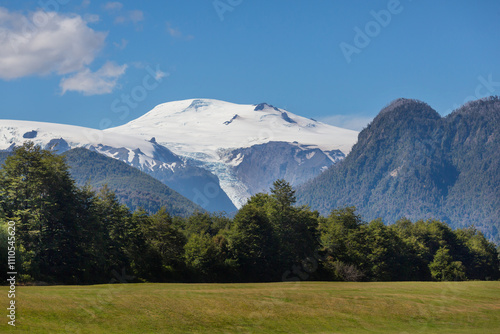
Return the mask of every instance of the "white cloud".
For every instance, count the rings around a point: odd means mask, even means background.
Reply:
[[[135,24],[139,22],[144,20],[144,16],[142,11],[138,10],[133,10],[129,12],[129,17],[131,21]]]
[[[123,24],[131,22],[137,27],[137,23],[144,21],[144,13],[140,10],[136,10],[124,11],[123,9],[124,5],[120,2],[108,2],[102,6],[106,10],[113,16],[115,16],[114,23],[117,24]]]
[[[167,30],[168,34],[172,37],[186,40],[190,40],[194,38],[194,36],[190,35],[185,35],[178,29],[173,27],[170,22],[166,22]]]
[[[81,71],[67,78],[65,78],[61,81],[60,86],[62,90],[62,94],[64,94],[68,91],[74,91],[79,92],[85,95],[98,95],[111,93],[115,87],[120,76],[124,74],[127,68],[127,65],[122,65],[120,66],[112,62],[108,62],[95,72],[91,72],[88,68]]]
[[[179,38],[183,36],[181,32],[177,29],[172,27],[170,23],[167,22],[167,32],[168,32],[170,36],[174,37]]]
[[[123,16],[119,16],[115,18],[114,23],[116,24],[125,23],[127,20],[127,18]]]
[[[83,0],[81,4],[81,7],[85,8],[89,6],[91,2],[89,1],[91,0]]]
[[[131,22],[135,24],[137,24],[142,21],[144,20],[144,15],[142,11],[138,10],[131,10],[133,11],[129,11],[124,15],[117,16],[114,21],[114,22],[119,24],[124,23]]]
[[[110,11],[117,11],[122,9],[123,8],[123,4],[119,2],[108,2],[104,5],[104,9]]]
[[[93,14],[85,14],[84,16],[84,20],[89,23],[94,23],[99,22],[100,18],[99,15]]]
[[[37,11],[27,15],[9,11],[0,7],[0,79],[8,80],[33,75],[44,75],[52,73],[56,73],[61,75],[83,70],[87,65],[91,64],[103,46],[108,33],[95,31],[87,26],[87,22],[78,15],[66,15],[53,12]]]
[[[320,117],[316,119],[322,122],[339,127],[353,130],[360,131],[368,125],[373,119],[373,117],[344,115],[334,115],[332,116]]]
[[[154,77],[156,81],[160,81],[162,78],[167,77],[171,74],[162,71],[158,68],[155,72],[155,77]]]
[[[128,44],[128,40],[122,38],[120,43],[116,42],[113,43],[114,46],[121,50],[124,50]]]

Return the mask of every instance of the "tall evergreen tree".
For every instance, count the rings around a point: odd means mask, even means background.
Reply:
[[[234,223],[231,230],[229,243],[232,253],[238,264],[240,280],[247,281],[271,281],[276,279],[280,273],[276,272],[279,261],[277,258],[277,252],[279,245],[278,241],[274,232],[267,213],[264,208],[252,202],[242,207],[234,218]]]
[[[13,155],[8,157],[0,174],[0,207],[7,219],[16,221],[17,233],[20,244],[26,251],[26,262],[30,264],[25,274],[30,275],[34,278],[46,280],[59,280],[63,282],[78,282],[82,275],[83,268],[82,263],[86,249],[85,245],[81,243],[80,234],[81,228],[84,221],[77,198],[78,189],[71,178],[63,158],[52,154],[37,147],[32,143],[27,143],[14,151]]]

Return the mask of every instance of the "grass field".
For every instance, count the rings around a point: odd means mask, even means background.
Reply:
[[[79,286],[21,286],[17,288],[17,320],[15,329],[7,325],[6,307],[2,307],[4,313],[0,327],[0,332],[25,333],[500,333],[500,282],[462,282],[440,283],[423,282],[385,283],[344,283],[303,282],[297,283],[243,284],[142,284]],[[3,303],[7,307],[7,287],[0,287]]]

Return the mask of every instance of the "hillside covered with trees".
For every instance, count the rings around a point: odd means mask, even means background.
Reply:
[[[172,216],[163,208],[152,215],[141,209],[132,212],[118,201],[116,195],[105,186],[97,193],[89,187],[77,187],[63,158],[30,145],[24,145],[9,156],[0,172],[0,249],[6,249],[9,244],[6,222],[14,221],[16,230],[17,265],[20,277],[24,282],[43,282],[63,284],[85,284],[114,282],[117,272],[126,282],[244,282],[322,280],[365,281],[499,279],[499,258],[497,249],[476,228],[464,228],[453,230],[445,223],[434,220],[412,222],[403,218],[390,226],[386,226],[380,219],[364,222],[352,206],[333,210],[325,217],[305,206],[296,206],[295,190],[284,180],[276,180],[269,194],[261,193],[253,196],[232,219],[223,215],[197,212],[188,217]],[[2,264],[6,265],[7,252],[3,252]]]
[[[132,210],[141,208],[151,213],[155,212],[164,207],[166,211],[173,215],[188,216],[192,214],[196,211],[203,211],[202,208],[153,177],[123,162],[84,148],[77,148],[66,151],[62,155],[66,163],[69,167],[70,174],[78,186],[82,187],[86,185],[98,190],[106,186],[115,193],[120,203],[125,205]],[[12,155],[12,152],[0,152],[0,163],[4,162],[8,156]]]
[[[75,148],[64,153],[65,161],[69,165],[71,176],[75,179],[77,186],[83,186],[87,184],[96,189],[100,189],[105,185],[114,192],[120,202],[132,210],[141,208],[149,212],[155,212],[164,207],[166,211],[173,215],[187,216],[197,211],[203,211],[203,209],[188,199],[151,176],[123,162],[83,148]]]
[[[374,120],[359,134],[358,141],[346,158],[297,190],[298,203],[307,204],[325,214],[338,207],[355,206],[362,216],[370,220],[380,217],[389,225],[404,217],[414,220],[435,218],[447,223],[453,228],[461,228],[474,225],[493,241],[500,243],[500,99],[496,96],[468,103],[444,118],[427,104],[416,100],[398,99],[382,110]]]

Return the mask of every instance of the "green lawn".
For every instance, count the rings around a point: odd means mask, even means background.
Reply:
[[[15,330],[7,325],[7,310],[4,306],[0,332],[25,333],[412,333],[500,333],[500,282],[466,282],[436,283],[426,282],[376,283],[303,282],[297,283],[243,284],[140,284],[81,286],[17,287],[17,318]],[[0,292],[6,306],[7,287],[1,287]]]

